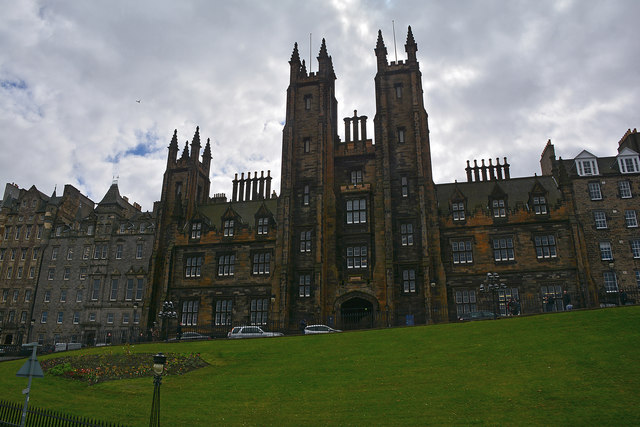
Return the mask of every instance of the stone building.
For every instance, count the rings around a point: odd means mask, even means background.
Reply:
[[[572,206],[552,176],[511,178],[506,157],[502,165],[498,158],[495,165],[491,161],[472,167],[467,163],[467,182],[437,185],[442,253],[446,271],[450,321],[465,313],[478,310],[497,311],[503,316],[509,314],[508,304],[511,299],[518,303],[520,314],[563,310],[562,297],[564,291],[568,292],[576,306],[585,307],[585,297],[576,262],[571,218]],[[503,288],[494,292],[480,293],[480,286],[486,284],[486,273],[497,273]]]
[[[549,142],[545,148],[541,160],[543,174],[553,176],[566,191],[573,204],[572,213],[575,219],[576,262],[582,266],[580,280],[584,288],[590,290],[585,296],[585,305],[603,305],[625,303],[621,291],[635,295],[640,285],[640,234],[638,230],[638,213],[640,209],[640,139],[636,130],[628,130],[619,142],[616,156],[598,157],[585,150],[572,159],[556,159],[554,146]]]
[[[72,220],[79,206],[92,206],[93,202],[71,185],[65,186],[63,195],[58,197],[55,191],[50,198],[33,186],[28,190],[18,188],[15,184],[7,184],[0,211],[0,340],[2,344],[21,344],[30,338],[31,329],[34,322],[33,303],[37,296],[37,285],[41,272],[43,253],[48,243],[54,222],[66,223]]]
[[[283,133],[280,195],[272,189],[271,171],[235,175],[231,196],[210,193],[211,141],[202,146],[199,127],[180,151],[177,129],[170,140],[160,199],[150,214],[120,195],[115,182],[97,205],[68,185],[62,197],[47,197],[33,187],[27,191],[8,184],[0,215],[0,339],[4,343],[19,343],[25,334],[42,343],[79,342],[89,345],[130,342],[152,333],[174,336],[179,328],[224,336],[231,325],[252,324],[293,332],[303,323],[324,323],[343,329],[371,328],[453,321],[467,312],[485,310],[508,316],[515,301],[521,314],[564,310],[565,291],[576,308],[620,303],[640,286],[640,240],[637,217],[640,183],[640,140],[635,129],[627,132],[619,143],[617,156],[599,158],[586,151],[569,160],[557,159],[550,141],[541,155],[541,175],[513,178],[507,160],[467,163],[466,182],[433,183],[428,121],[415,40],[409,26],[405,45],[406,59],[389,62],[381,31],[376,41],[375,108],[371,138],[367,116],[356,111],[339,121],[333,62],[323,39],[316,72],[308,72],[295,44],[291,57]],[[175,303],[175,318],[162,319],[157,315],[166,300]],[[486,293],[487,272],[498,278],[499,290]]]
[[[137,340],[144,331],[140,321],[148,280],[149,262],[153,244],[156,224],[153,214],[141,211],[141,207],[121,196],[117,184],[113,183],[101,201],[94,208],[94,203],[88,200],[79,205],[75,205],[66,217],[57,216],[51,222],[47,246],[43,248],[41,269],[34,301],[33,316],[34,322],[31,339],[43,344],[51,344],[59,342],[80,342],[86,345],[102,343],[122,343]]]
[[[401,325],[446,320],[447,315],[444,268],[441,264],[438,221],[431,213],[436,211],[435,187],[432,178],[427,114],[424,108],[421,75],[416,56],[417,46],[409,27],[406,44],[407,60],[389,63],[381,32],[377,40],[376,109],[374,124],[375,144],[367,135],[367,117],[356,114],[344,119],[345,141],[340,139],[333,63],[323,39],[316,72],[308,73],[295,44],[291,60],[282,153],[281,194],[277,197],[270,195],[270,174],[236,179],[230,202],[222,194],[208,198],[211,153],[208,141],[201,158],[199,128],[178,160],[177,132],[170,143],[161,199],[157,204],[158,232],[154,251],[148,323],[160,321],[156,315],[164,299],[178,302],[180,320],[184,325],[205,329],[240,323],[266,324],[283,329],[295,329],[300,321],[323,322],[345,328]]]

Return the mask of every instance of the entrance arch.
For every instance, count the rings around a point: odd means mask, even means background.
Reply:
[[[340,307],[341,326],[343,330],[364,329],[371,328],[374,326],[375,314],[373,304],[366,299],[359,297],[354,297],[343,302]]]

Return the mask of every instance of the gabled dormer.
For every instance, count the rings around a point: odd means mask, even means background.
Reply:
[[[240,216],[235,212],[231,206],[227,208],[221,219],[223,235],[225,237],[233,237],[235,234],[236,227],[238,227],[240,220]]]
[[[450,199],[450,208],[453,221],[457,223],[462,223],[466,221],[466,212],[467,198],[461,191],[456,184],[455,189]]]
[[[584,149],[575,159],[575,165],[578,176],[595,176],[599,175],[597,160],[596,156],[589,152]]]
[[[530,208],[534,211],[535,215],[547,215],[549,211],[548,209],[547,196],[547,191],[540,183],[537,178],[529,194],[529,199],[528,204]]]
[[[489,196],[489,208],[491,216],[496,220],[506,219],[508,210],[508,198],[506,192],[502,189],[500,185],[496,184],[491,192]]]
[[[203,234],[204,234],[211,228],[210,225],[209,219],[203,215],[199,212],[196,212],[192,219],[189,222],[188,228],[189,232],[189,236],[190,240],[199,240]]]
[[[619,169],[621,173],[625,174],[636,173],[640,173],[640,163],[639,154],[633,150],[629,148],[623,148],[616,157],[617,159]]]
[[[255,226],[257,235],[261,236],[265,236],[269,234],[269,232],[273,230],[275,223],[274,218],[272,213],[263,202],[255,215]]]

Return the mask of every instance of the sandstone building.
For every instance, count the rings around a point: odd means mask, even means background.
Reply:
[[[389,62],[382,34],[377,37],[373,136],[368,135],[369,117],[355,112],[339,120],[333,63],[324,39],[319,52],[317,72],[308,72],[295,44],[289,61],[290,75],[282,140],[281,188],[278,195],[273,187],[271,170],[235,175],[232,193],[210,195],[211,143],[202,144],[199,127],[180,150],[177,130],[170,141],[161,194],[151,214],[122,197],[115,182],[97,205],[70,185],[61,197],[45,195],[33,187],[27,191],[8,184],[0,213],[0,341],[7,344],[22,342],[26,337],[47,344],[55,342],[120,343],[147,338],[164,327],[173,336],[178,326],[223,337],[232,325],[255,324],[291,333],[302,323],[325,323],[345,330],[454,321],[468,311],[493,310],[502,316],[564,310],[563,295],[568,295],[575,308],[636,302],[640,278],[640,240],[637,213],[640,208],[640,140],[635,129],[624,134],[615,157],[597,157],[585,150],[572,159],[556,158],[554,147],[549,141],[541,154],[541,175],[513,178],[507,158],[467,162],[461,182],[433,183],[429,129],[415,40],[409,26],[405,44],[406,60]],[[157,315],[165,300],[175,303],[176,318],[163,320]],[[499,276],[499,289],[485,293],[488,273]]]

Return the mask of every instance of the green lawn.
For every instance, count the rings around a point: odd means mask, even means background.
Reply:
[[[138,345],[133,352],[199,352],[211,366],[180,376],[164,377],[161,392],[161,418],[164,425],[313,425],[366,426],[370,425],[483,424],[638,425],[640,418],[640,306],[589,311],[580,311],[494,321],[353,332],[321,336],[299,336],[269,339]],[[153,389],[152,378],[112,381],[93,385],[48,375],[33,382],[30,405],[139,426],[147,425]],[[0,362],[0,398],[20,402],[27,379],[14,376],[24,361]],[[90,350],[90,352],[123,351],[117,347]]]

